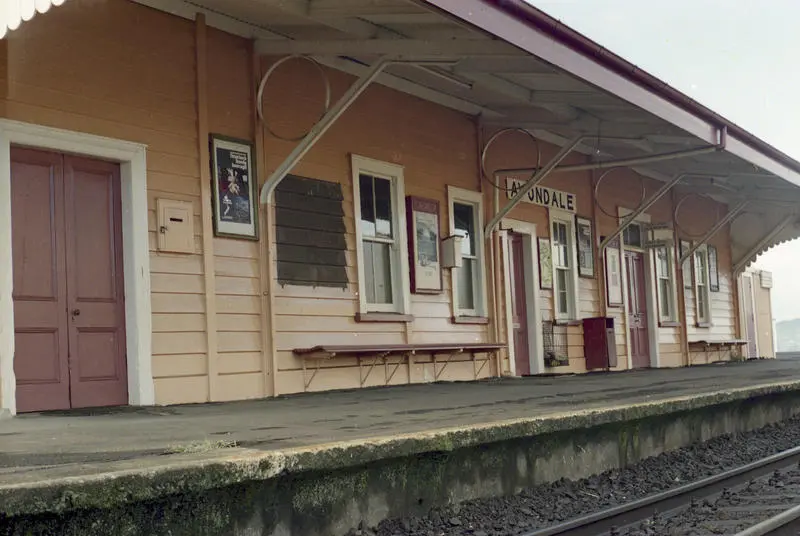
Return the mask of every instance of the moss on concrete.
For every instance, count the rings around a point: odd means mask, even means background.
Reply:
[[[226,498],[232,495],[258,503],[262,524],[286,517],[277,510],[292,511],[298,518],[313,512],[326,512],[329,517],[341,516],[352,507],[353,497],[375,495],[389,488],[405,510],[440,504],[457,499],[450,488],[455,480],[465,485],[489,480],[504,493],[512,493],[516,487],[536,483],[536,476],[517,474],[518,460],[525,459],[524,467],[535,468],[537,461],[556,456],[568,442],[577,457],[598,441],[617,445],[617,464],[627,464],[642,458],[643,434],[665,434],[667,423],[682,418],[695,435],[719,408],[739,412],[752,405],[753,400],[782,407],[786,417],[800,408],[800,383],[787,383],[648,403],[517,420],[309,448],[270,452],[240,449],[224,449],[199,456],[167,456],[156,466],[80,477],[51,479],[24,486],[0,486],[0,514],[22,520],[86,517],[86,512],[105,512],[104,519],[113,512],[121,534],[127,534],[127,511],[151,512],[154,504],[178,520],[193,512],[187,522],[202,521],[214,530],[224,531],[236,524],[249,523],[254,514],[252,506],[245,511]],[[277,505],[263,491],[281,486],[280,496],[290,496],[290,500]],[[188,497],[206,506],[202,513],[185,504]],[[138,517],[130,526],[153,526]],[[198,532],[193,534],[225,534],[225,532]]]

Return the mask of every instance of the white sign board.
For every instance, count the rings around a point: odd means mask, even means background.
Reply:
[[[564,192],[543,186],[537,185],[526,194],[522,201],[550,208],[554,208],[574,213],[576,212],[576,198],[575,194]],[[506,179],[507,196],[510,200],[519,191],[526,182],[525,180],[508,177]]]

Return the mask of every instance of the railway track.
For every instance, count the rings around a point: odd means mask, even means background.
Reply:
[[[796,447],[723,473],[559,524],[525,533],[521,536],[682,536],[687,535],[698,536],[726,534],[739,536],[786,535],[800,535],[800,447]]]

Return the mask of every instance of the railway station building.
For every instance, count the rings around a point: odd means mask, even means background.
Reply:
[[[80,0],[32,2],[12,0],[0,24],[0,172],[0,411],[6,414],[96,406],[181,404],[251,399],[306,392],[510,376],[688,366],[747,357],[748,329],[742,319],[739,277],[759,253],[799,235],[800,163],[741,128],[521,0],[261,0]]]

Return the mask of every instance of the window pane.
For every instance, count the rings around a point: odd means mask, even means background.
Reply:
[[[641,234],[641,228],[639,224],[631,223],[623,232],[623,240],[625,244],[636,247],[641,247],[642,243]]]
[[[670,306],[671,294],[671,287],[669,279],[659,279],[659,295],[661,314],[661,318],[670,318],[671,316]]]
[[[700,289],[697,296],[698,304],[698,317],[703,320],[705,320],[707,316],[707,310],[706,295],[703,289]]]
[[[557,282],[556,280],[557,297],[556,295],[557,311],[560,314],[568,314],[568,271],[569,270],[557,269],[556,274]]]
[[[373,178],[368,175],[361,174],[359,177],[361,217],[361,229],[363,236],[375,236],[375,218],[374,203]]]
[[[377,304],[388,304],[392,303],[392,288],[390,254],[390,245],[365,240],[363,243],[364,257],[364,270],[366,299],[368,303]]]
[[[375,206],[375,213],[376,231],[379,236],[392,237],[392,206],[391,181],[380,178],[374,178]]]
[[[462,267],[458,269],[458,304],[460,309],[475,309],[474,282],[476,260],[464,258],[462,263]]]
[[[658,277],[669,277],[669,268],[668,253],[667,248],[657,248],[657,259]]]
[[[472,256],[476,256],[475,233],[475,212],[473,206],[459,203],[453,203],[453,211],[455,235],[464,237],[462,244],[462,255]]]

